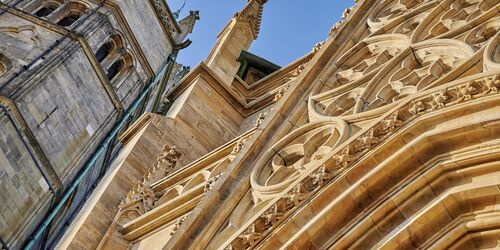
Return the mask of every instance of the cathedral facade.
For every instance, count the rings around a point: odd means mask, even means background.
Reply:
[[[351,8],[345,10],[341,20],[334,25],[325,41],[318,44],[307,55],[282,68],[247,51],[251,43],[258,37],[265,0],[249,0],[246,6],[232,18],[220,33],[211,53],[167,94],[172,104],[165,116],[146,114],[121,138],[125,146],[119,158],[58,245],[62,248],[143,249],[491,249],[500,247],[500,35],[500,3],[488,0],[360,0]]]
[[[345,10],[340,21],[334,24],[329,34],[307,54],[282,68],[247,51],[258,36],[266,0],[248,0],[246,6],[233,17],[218,35],[216,43],[205,61],[195,67],[167,92],[162,114],[145,113],[117,138],[123,146],[92,193],[54,246],[58,249],[444,249],[493,249],[500,246],[500,2],[493,0],[360,0],[351,8]],[[43,223],[51,223],[53,219],[45,218]]]

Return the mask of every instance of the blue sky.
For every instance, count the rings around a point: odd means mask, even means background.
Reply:
[[[260,34],[257,40],[253,42],[250,52],[255,54],[281,66],[284,66],[309,52],[316,43],[327,38],[329,30],[334,23],[339,20],[344,9],[353,5],[354,0],[268,0],[265,6]],[[205,60],[213,45],[219,32],[236,12],[243,8],[248,0],[188,0],[180,16],[184,18],[190,10],[199,10],[201,19],[197,23],[193,32],[189,37],[193,42],[190,46],[182,51],[178,58],[179,62],[193,67],[201,61]],[[173,12],[180,8],[184,0],[166,0]]]

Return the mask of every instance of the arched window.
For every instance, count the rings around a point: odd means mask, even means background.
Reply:
[[[97,50],[96,54],[95,54],[97,59],[99,63],[103,61],[112,51],[114,46],[112,41],[109,41],[104,44]]]
[[[114,84],[119,84],[130,71],[131,67],[132,69],[134,64],[133,61],[133,57],[131,53],[127,52],[123,52],[107,69],[107,78]]]
[[[111,81],[115,78],[122,69],[124,65],[123,59],[121,58],[116,61],[108,68],[107,73],[107,78]]]
[[[87,9],[87,7],[79,3],[73,2],[66,7],[69,9],[67,9],[63,12],[67,14],[57,21],[57,24],[64,27],[69,27],[72,25],[82,17]]]
[[[81,16],[82,15],[74,14],[69,14],[60,20],[57,24],[62,26],[64,27],[68,27],[75,23]]]
[[[50,5],[44,6],[38,10],[35,14],[38,17],[46,17],[48,16],[56,10],[59,6],[55,5],[56,4],[52,4]]]

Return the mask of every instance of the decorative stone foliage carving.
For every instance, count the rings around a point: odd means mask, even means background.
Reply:
[[[174,35],[178,32],[176,27],[175,25],[175,21],[173,20],[173,16],[170,15],[168,11],[166,6],[164,4],[163,0],[151,0],[152,3],[156,10],[159,14],[163,24],[168,30],[173,35]]]
[[[223,173],[220,173],[210,178],[207,182],[207,183],[204,188],[204,193],[206,193],[211,190],[214,184],[215,184],[222,174]]]
[[[254,124],[254,128],[255,126],[256,128],[260,126],[265,119],[268,113],[269,112],[262,112],[264,113],[259,113],[259,114]]]
[[[317,53],[321,48],[324,44],[325,42],[326,41],[321,41],[323,42],[316,43],[312,50],[313,53]]]
[[[241,139],[237,141],[236,145],[234,146],[232,151],[231,154],[232,155],[234,156],[238,154],[241,150],[245,144],[247,140],[247,138],[241,138]]]
[[[280,100],[288,89],[290,85],[288,84],[285,85],[278,89],[278,90],[273,99],[274,102],[276,102]]]
[[[179,159],[182,154],[178,152],[175,146],[164,145],[161,152],[154,165],[149,171],[148,173],[144,178],[144,183],[151,184],[165,177],[175,168],[177,163]]]
[[[179,230],[180,226],[182,226],[182,225],[187,217],[187,215],[185,215],[178,219],[173,228],[171,232],[170,233],[171,237],[172,236]]]
[[[131,221],[153,209],[156,205],[157,198],[155,193],[149,186],[167,175],[175,166],[181,154],[176,150],[175,146],[170,147],[165,144],[153,168],[150,169],[149,173],[145,175],[143,180],[135,185],[129,192],[124,200],[120,203],[119,207],[120,209],[118,223],[123,226],[127,222]]]

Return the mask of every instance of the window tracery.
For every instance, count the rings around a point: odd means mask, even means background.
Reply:
[[[374,32],[380,29],[386,25],[394,21],[399,17],[404,14],[406,14],[421,7],[423,7],[428,4],[433,5],[437,2],[436,1],[428,0],[392,0],[378,5],[373,12],[373,14],[369,17],[368,22],[371,31]]]
[[[321,159],[326,154],[346,139],[348,135],[348,125],[344,122],[339,120],[334,122],[326,122],[310,124],[304,126],[291,133],[274,145],[266,157],[267,161],[265,164],[258,164],[258,167],[253,171],[251,176],[252,192],[255,204],[273,197],[279,193],[302,174],[308,170],[310,166],[314,165],[316,161]]]
[[[496,17],[485,22],[476,27],[463,35],[464,37],[460,39],[477,49],[479,49],[485,46],[491,38],[495,36],[499,32],[500,28],[500,17]]]
[[[474,20],[478,20],[482,16],[496,13],[495,6],[498,5],[498,1],[494,0],[455,0],[451,1],[444,1],[433,10],[422,23],[415,33],[412,41],[421,41],[436,37],[464,26]]]
[[[460,65],[469,59],[474,54],[474,50],[468,45],[455,40],[443,39],[444,40],[428,41],[413,45],[410,49],[403,53],[391,63],[387,65],[374,78],[368,85],[362,97],[364,103],[358,103],[356,111],[360,112],[380,107],[384,105],[389,104],[428,87],[436,80]]]
[[[370,80],[379,69],[402,51],[410,46],[409,40],[406,36],[399,34],[389,34],[368,38],[356,45],[338,60],[337,67],[333,67],[333,71],[327,73],[325,77],[325,84],[329,89],[327,90],[323,89],[322,92],[311,96],[310,104],[313,109],[310,115],[314,117],[318,116],[333,116],[352,114],[354,106],[363,92],[363,88],[358,88]],[[357,88],[350,93],[346,93],[346,90]]]

